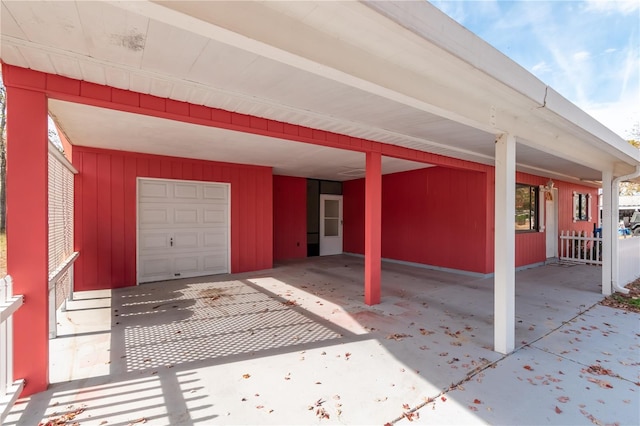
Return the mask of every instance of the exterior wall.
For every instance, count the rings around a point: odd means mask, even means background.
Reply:
[[[455,269],[485,273],[486,206],[486,173],[437,167],[413,171],[393,174],[383,176],[382,193],[382,257]],[[364,232],[362,221],[364,214],[364,180],[345,181],[344,214],[344,249],[348,252],[363,253]]]
[[[594,223],[597,224],[598,220],[597,216],[598,212],[598,198],[597,189],[563,181],[554,181],[555,186],[558,190],[558,231],[581,231],[592,232]],[[543,262],[546,260],[546,232],[532,232],[530,233],[516,233],[516,266],[518,267]],[[573,191],[581,193],[591,194],[591,203],[592,221],[585,221],[573,222]],[[548,178],[518,172],[516,175],[516,182],[519,183],[533,185],[545,185],[548,180]]]
[[[273,254],[274,260],[280,260],[302,258],[307,257],[307,180],[303,178],[282,176],[273,176]]]
[[[75,190],[75,250],[81,253],[75,264],[75,284],[77,290],[86,290],[125,287],[136,284],[137,177],[222,182],[231,183],[231,273],[272,268],[273,233],[271,168],[248,166],[89,148],[75,146],[73,150],[73,163],[80,173],[76,175]]]
[[[387,258],[467,271],[483,273],[493,273],[494,251],[493,219],[494,211],[494,183],[495,175],[492,170],[487,173],[437,167],[383,176],[382,229],[382,257]],[[558,230],[592,231],[597,219],[597,189],[557,180],[554,185],[558,190]],[[344,252],[364,254],[364,179],[344,182]],[[546,260],[546,232],[515,233],[516,267],[540,263]],[[592,220],[588,222],[573,222],[573,191],[592,194],[591,203]],[[517,172],[515,182],[533,185],[545,185],[548,178]]]

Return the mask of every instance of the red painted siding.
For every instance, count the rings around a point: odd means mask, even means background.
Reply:
[[[75,283],[78,290],[113,288],[135,285],[136,281],[136,178],[141,177],[208,181],[231,183],[231,269],[234,273],[268,268],[272,267],[273,233],[271,168],[248,166],[89,148],[75,146],[73,150],[73,163],[79,171],[75,183],[75,247],[81,254],[75,264]]]
[[[382,209],[382,257],[468,271],[485,272],[486,208],[486,174],[478,172],[435,167],[414,171],[387,175],[383,176]],[[348,252],[363,253],[364,180],[355,180],[344,183],[344,249]]]
[[[567,230],[586,231],[591,232],[593,229],[593,224],[597,222],[597,214],[598,210],[597,201],[597,189],[562,181],[555,181],[555,186],[558,190],[558,226],[559,231]],[[543,262],[546,260],[546,232],[534,232],[530,233],[516,233],[516,267]],[[573,223],[573,191],[586,194],[591,194],[591,211],[593,217],[591,221]],[[518,172],[516,175],[516,182],[531,185],[544,185],[548,180],[548,178]]]
[[[307,215],[307,186],[306,179],[297,177],[273,176],[273,218],[274,222],[273,253],[274,260],[281,260],[299,258],[305,258],[307,254],[307,231],[306,227]]]

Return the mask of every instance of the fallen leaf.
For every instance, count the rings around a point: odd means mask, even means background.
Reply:
[[[147,421],[147,419],[143,417],[129,422],[128,426],[131,426],[140,423],[146,423]]]
[[[613,388],[613,386],[608,382],[604,380],[597,379],[589,377],[586,379],[590,382],[598,384],[601,388]]]
[[[243,377],[245,379],[247,379],[251,377],[250,374],[243,374],[242,378]]]
[[[255,407],[258,409],[261,409],[265,407],[263,405],[259,405]]]
[[[406,404],[406,403],[402,405],[403,409],[405,410],[409,410],[410,408],[409,404]]]
[[[473,403],[476,404],[482,404],[482,401],[478,399],[474,399]]]
[[[478,408],[474,406],[468,406],[468,408],[472,411],[477,412],[478,410]]]
[[[441,398],[442,402],[446,402],[447,398],[443,396]]]
[[[557,406],[555,406],[555,412],[558,414],[562,413],[562,410]]]
[[[399,341],[404,339],[405,338],[410,337],[414,337],[412,336],[407,334],[395,333],[396,334],[391,334],[386,337],[386,339],[394,340]]]
[[[533,368],[532,367],[528,365],[524,365],[523,368],[529,371],[533,371]]]
[[[562,403],[566,403],[571,399],[567,396],[561,396],[557,398],[558,401]]]
[[[587,369],[583,369],[582,372],[587,372],[596,375],[602,375],[617,376],[610,370],[605,368],[598,364],[590,365]]]

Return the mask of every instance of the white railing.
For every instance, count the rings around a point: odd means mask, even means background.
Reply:
[[[13,380],[13,332],[12,315],[23,303],[23,295],[14,296],[12,286],[13,282],[11,276],[7,276],[0,280],[0,424],[2,424],[5,418],[22,391],[24,384],[24,380]]]
[[[560,259],[581,263],[598,265],[602,265],[602,238],[593,234],[582,231],[562,231],[560,237]]]
[[[57,337],[57,322],[56,285],[58,281],[64,277],[68,271],[69,276],[69,293],[67,298],[64,302],[62,309],[66,310],[66,300],[73,300],[74,282],[73,269],[72,267],[79,254],[78,252],[74,252],[50,274],[48,287],[49,291],[49,338],[52,339]]]

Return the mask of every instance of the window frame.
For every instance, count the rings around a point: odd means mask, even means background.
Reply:
[[[592,194],[588,193],[583,193],[575,191],[573,193],[573,212],[572,214],[574,223],[579,222],[589,222],[592,220],[591,207],[591,202]],[[584,212],[582,209],[584,202]]]
[[[540,232],[540,190],[539,186],[517,182],[515,186],[516,192],[521,188],[529,188],[529,200],[531,200],[531,195],[535,198],[533,202],[529,201],[529,210],[518,209],[515,205],[515,211],[514,224],[516,228],[515,231],[517,234],[522,233],[531,233]],[[528,219],[529,223],[529,229],[518,229],[517,218],[519,211],[528,211],[529,215]],[[533,226],[531,225],[533,220]]]

